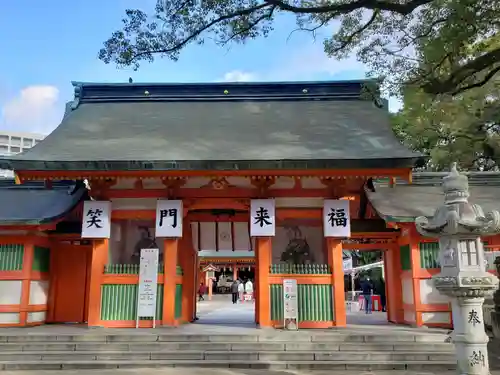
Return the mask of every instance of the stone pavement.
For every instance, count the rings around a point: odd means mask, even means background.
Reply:
[[[264,333],[268,330],[257,330],[254,321],[254,314],[255,304],[246,302],[233,305],[230,295],[215,295],[212,301],[205,300],[197,303],[197,314],[199,318],[196,324],[183,325],[176,328],[168,327],[160,327],[153,329],[147,329],[115,328],[111,329],[103,328],[90,329],[96,334],[124,334],[129,335],[150,333],[156,334],[252,334],[252,335]],[[415,328],[402,325],[394,325],[387,323],[385,313],[377,312],[367,315],[362,312],[348,312],[347,321],[348,325],[347,330],[357,334],[367,334],[386,333],[389,326],[392,333],[397,332],[411,334],[443,334],[449,330]],[[79,334],[89,330],[86,325],[44,325],[35,327],[23,328],[0,328],[0,335],[47,334],[66,335]],[[313,330],[318,333],[326,331],[331,333],[335,329]],[[339,327],[339,331],[345,330]],[[283,330],[281,334],[287,334]]]
[[[427,372],[399,371],[377,371],[373,372],[357,371],[323,371],[315,370],[312,372],[304,370],[278,370],[280,371],[266,370],[236,369],[182,368],[165,368],[163,369],[134,369],[128,370],[124,369],[108,370],[98,370],[99,375],[437,375],[437,373]],[[97,370],[65,370],[43,371],[3,371],[1,375],[94,375]],[[456,371],[440,371],[438,375],[456,375]],[[500,375],[500,371],[492,371],[491,375]]]

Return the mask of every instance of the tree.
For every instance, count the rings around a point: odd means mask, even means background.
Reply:
[[[443,170],[448,168],[452,162],[457,162],[463,170],[497,170],[500,165],[500,79],[493,79],[482,87],[474,88],[453,97],[448,95],[435,97],[425,93],[421,88],[407,87],[404,92],[404,102],[403,109],[392,117],[392,126],[396,134],[407,146],[430,156],[424,168],[431,170]]]
[[[339,21],[339,26],[332,36],[324,41],[325,52],[332,58],[343,58],[355,52],[359,60],[370,67],[372,76],[386,78],[386,84],[395,91],[404,83],[410,82],[430,94],[457,94],[470,88],[482,86],[500,71],[500,37],[498,33],[500,22],[500,3],[496,0],[278,0],[158,0],[154,15],[150,16],[144,11],[139,9],[127,10],[122,29],[113,33],[99,53],[99,58],[106,63],[115,63],[119,66],[132,66],[137,69],[142,61],[153,61],[156,55],[177,60],[182,49],[191,43],[204,43],[208,38],[223,46],[230,43],[243,43],[254,38],[265,37],[272,31],[276,18],[285,14],[291,14],[296,16],[298,30],[314,33],[319,29],[335,21]]]

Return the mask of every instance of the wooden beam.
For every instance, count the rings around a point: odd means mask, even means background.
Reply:
[[[41,180],[45,179],[64,180],[68,180],[120,178],[154,178],[177,177],[188,177],[192,176],[201,177],[213,177],[254,176],[275,177],[284,176],[293,177],[297,176],[304,177],[312,176],[319,177],[355,178],[376,177],[390,177],[394,176],[408,179],[411,174],[411,168],[401,168],[393,169],[387,168],[385,169],[333,169],[273,170],[214,170],[154,171],[147,171],[145,170],[135,171],[47,171],[43,170],[39,171],[17,171],[20,180]]]
[[[376,243],[366,243],[362,244],[350,243],[343,243],[342,246],[343,249],[352,250],[367,250],[365,251],[374,250],[378,250],[391,248],[394,244],[391,242],[378,242]]]
[[[257,199],[262,197],[263,191],[256,188],[248,188],[230,187],[219,190],[206,187],[200,188],[182,188],[172,189],[171,194],[180,199],[211,198]],[[329,192],[327,188],[316,189],[290,188],[292,189],[269,189],[265,190],[266,197],[273,198],[288,198],[292,197],[301,198],[321,198],[330,197]],[[111,189],[105,192],[105,196],[109,199],[115,198],[169,198],[169,191],[166,189]]]

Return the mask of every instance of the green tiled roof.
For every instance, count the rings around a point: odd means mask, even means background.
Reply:
[[[76,91],[75,100],[69,105],[60,126],[43,141],[25,153],[10,157],[9,166],[17,170],[225,170],[359,168],[393,168],[413,166],[418,155],[410,151],[397,141],[390,128],[387,109],[361,97],[363,81],[339,82],[196,84],[91,84],[75,83]]]

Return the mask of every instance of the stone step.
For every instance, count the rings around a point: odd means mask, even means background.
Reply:
[[[170,334],[168,335],[154,334],[108,335],[93,333],[78,335],[45,335],[41,334],[0,336],[0,343],[55,342],[112,342],[116,343],[149,342],[216,342],[220,343],[233,342],[292,342],[297,343],[301,342],[326,343],[374,343],[381,342],[398,343],[417,342],[428,343],[445,342],[447,336],[443,334],[374,334],[370,335],[362,334],[346,334],[337,332],[321,334],[311,334],[303,333],[299,334],[284,332],[276,332],[278,333],[266,335],[262,334],[258,335],[183,335]]]
[[[407,342],[394,344],[388,343],[332,343],[304,342],[292,343],[288,342],[278,343],[252,342],[228,342],[224,343],[198,342],[157,342],[135,343],[79,342],[47,342],[11,343],[0,343],[0,352],[7,351],[79,351],[121,351],[125,352],[144,351],[188,350],[221,351],[227,350],[234,351],[306,351],[310,350],[315,351],[416,351],[432,352],[454,351],[454,346],[449,343],[433,343]]]
[[[113,360],[132,361],[157,360],[189,360],[228,361],[288,361],[292,362],[299,361],[317,361],[346,362],[355,358],[361,361],[398,361],[402,362],[409,361],[450,362],[455,362],[455,353],[402,352],[361,352],[357,351],[349,352],[334,352],[326,351],[320,352],[308,351],[276,351],[255,352],[233,351],[191,351],[176,351],[150,352],[146,351],[128,352],[115,352],[111,351],[97,352],[56,352],[10,352],[0,353],[0,361],[20,361],[24,362],[33,361],[90,361],[94,360],[101,361]]]
[[[0,370],[64,370],[134,368],[159,368],[163,367],[208,368],[250,368],[279,370],[286,369],[329,370],[345,370],[368,371],[375,370],[402,370],[425,371],[444,371],[456,369],[455,361],[430,362],[426,361],[368,361],[356,360],[344,361],[336,363],[331,361],[245,361],[237,360],[230,361],[208,360],[158,360],[138,361],[108,360],[80,361],[63,360],[59,361],[0,361]]]

